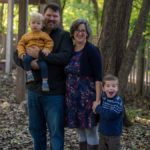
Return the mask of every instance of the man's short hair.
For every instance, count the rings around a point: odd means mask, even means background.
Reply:
[[[56,12],[57,10],[60,14],[60,6],[56,3],[51,3],[47,5],[44,10],[44,14],[47,10],[47,9],[51,9]]]

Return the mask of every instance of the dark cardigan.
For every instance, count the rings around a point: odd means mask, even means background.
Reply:
[[[88,41],[83,49],[83,54],[81,55],[80,62],[80,75],[84,77],[87,76],[91,77],[96,81],[102,81],[102,60],[100,50],[95,46],[89,42]]]

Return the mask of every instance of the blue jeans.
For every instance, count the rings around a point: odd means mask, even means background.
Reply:
[[[42,95],[37,93],[30,90],[28,90],[28,100],[29,120],[29,130],[33,139],[34,146],[34,150],[46,150],[47,141],[46,137],[47,129],[48,128],[50,139],[51,150],[63,150],[64,148],[64,96],[62,95]]]
[[[37,61],[38,64],[41,71],[42,80],[44,78],[48,78],[48,68],[46,62],[40,59],[40,60]],[[32,70],[31,63],[34,59],[34,58],[28,55],[25,55],[23,58],[23,62],[24,70],[29,71],[31,71]]]

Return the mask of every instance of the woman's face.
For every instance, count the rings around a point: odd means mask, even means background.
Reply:
[[[87,33],[86,28],[84,24],[80,24],[77,29],[76,31],[75,29],[74,35],[73,33],[75,43],[85,44],[85,43],[87,39]]]

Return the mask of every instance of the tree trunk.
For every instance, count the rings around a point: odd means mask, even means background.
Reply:
[[[22,35],[26,32],[27,26],[27,12],[28,4],[28,0],[23,0],[19,1],[19,28],[18,26],[19,31],[18,35],[18,39],[20,39]],[[25,80],[24,71],[19,67],[17,67],[17,78],[16,87],[17,91],[16,89],[16,94],[17,102],[19,103],[25,99]]]
[[[150,52],[148,46],[149,48],[149,43],[146,49],[145,48],[145,53],[147,61],[145,63],[145,70],[144,83],[145,85],[143,89],[143,94],[144,96],[148,96],[149,98],[150,92],[150,77],[149,73],[150,63]]]
[[[101,33],[99,46],[102,52],[104,60],[104,73],[111,73],[117,75],[119,71],[122,60],[123,57],[125,52],[128,35],[129,21],[131,12],[132,4],[132,0],[125,0],[127,1],[121,0],[108,0],[110,1],[105,1],[104,5],[105,10],[103,10],[104,15],[103,22],[102,31]]]
[[[144,80],[144,73],[145,69],[143,68],[145,68],[144,64],[145,58],[144,59],[145,55],[145,48],[146,42],[144,36],[141,41],[142,48],[141,46],[138,50],[138,57],[137,68],[138,66],[137,71],[137,80],[136,91],[136,95],[139,96],[143,94],[143,90]]]
[[[62,14],[65,7],[67,0],[63,0],[62,4],[61,2],[61,6]]]
[[[14,0],[10,0],[12,1],[8,1],[8,14],[7,27],[6,42],[6,53],[5,60],[6,58],[5,69],[5,73],[10,74],[12,67],[12,60],[13,48],[12,50],[13,43],[13,39],[12,41],[13,37],[13,14],[14,4]]]
[[[125,92],[127,84],[128,78],[128,76],[131,70],[132,66],[134,62],[135,57],[137,48],[138,48],[142,35],[143,31],[145,30],[146,22],[147,17],[150,9],[150,0],[143,0],[142,6],[141,8],[137,22],[137,24],[136,24],[131,38],[125,54],[123,58],[119,73],[119,79],[121,79],[120,88],[120,93],[122,96]]]
[[[94,13],[96,20],[97,24],[96,27],[96,31],[98,35],[99,27],[99,13],[98,4],[97,0],[92,0],[92,2],[94,6]]]
[[[1,19],[0,26],[0,33],[3,33],[3,13],[4,7],[4,3],[2,3],[0,7],[0,21]]]

